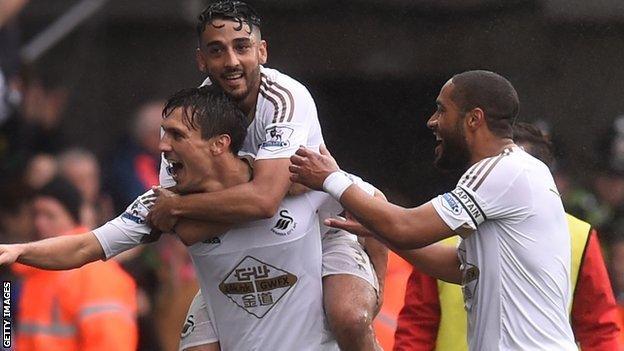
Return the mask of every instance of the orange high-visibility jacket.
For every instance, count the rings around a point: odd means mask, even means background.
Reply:
[[[412,271],[412,265],[393,252],[388,251],[388,262],[384,288],[384,297],[383,304],[379,313],[376,317],[373,325],[377,339],[384,350],[392,350],[394,343],[394,335],[397,324],[397,319],[400,311],[403,305],[403,296],[405,296],[405,292],[407,281]]]
[[[12,268],[24,278],[19,307],[16,346],[16,351],[72,351],[137,350],[138,334],[136,320],[136,286],[134,280],[114,261],[103,262],[97,261],[81,268],[67,271],[48,271],[17,264]]]

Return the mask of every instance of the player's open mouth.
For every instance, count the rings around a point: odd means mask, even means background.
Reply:
[[[243,78],[243,72],[239,72],[235,73],[231,73],[225,74],[223,75],[223,79],[228,80],[233,80],[241,78]]]
[[[173,177],[176,178],[179,174],[180,170],[184,169],[184,165],[180,162],[173,160],[167,160],[169,164],[167,168],[168,173]]]
[[[222,76],[224,80],[228,81],[229,82],[233,82],[243,78],[243,72],[236,72],[238,73],[233,73],[225,74]]]

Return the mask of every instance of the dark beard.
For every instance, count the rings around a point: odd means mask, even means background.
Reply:
[[[441,145],[441,152],[434,161],[434,166],[441,170],[448,171],[457,171],[466,169],[470,161],[470,154],[468,150],[468,146],[463,131],[462,126],[458,125],[453,135],[445,136]]]

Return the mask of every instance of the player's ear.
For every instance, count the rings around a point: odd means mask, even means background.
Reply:
[[[211,147],[212,153],[216,155],[228,152],[230,151],[231,139],[231,137],[227,134],[222,134],[215,137],[214,138],[212,145],[211,143]]]
[[[261,40],[258,46],[259,59],[259,63],[262,64],[266,64],[268,58],[267,43],[265,40]]]
[[[201,72],[206,73],[207,69],[206,61],[204,57],[204,55],[200,48],[197,48],[196,51],[196,61],[198,69]]]
[[[468,128],[473,129],[475,129],[479,127],[485,123],[485,116],[484,111],[480,108],[477,107],[467,113],[466,117],[466,121]]]

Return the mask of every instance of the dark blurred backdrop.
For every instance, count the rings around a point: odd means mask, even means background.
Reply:
[[[539,119],[548,122],[563,154],[581,173],[596,158],[594,144],[613,119],[624,111],[624,2],[617,0],[586,1],[580,0],[456,0],[329,1],[321,0],[250,0],[264,19],[263,35],[269,44],[269,66],[277,68],[306,84],[316,100],[327,144],[344,166],[371,180],[387,190],[405,195],[410,202],[425,200],[441,187],[434,181],[441,176],[430,168],[433,138],[425,126],[439,88],[454,73],[477,68],[493,70],[509,78],[518,90],[521,98],[521,118],[528,121]],[[102,156],[110,152],[119,135],[126,129],[133,110],[147,99],[164,97],[178,89],[199,84],[203,77],[195,68],[194,58],[195,40],[194,23],[196,16],[205,5],[204,1],[137,0],[133,1],[111,0],[34,63],[41,74],[68,87],[71,93],[62,128],[64,134]],[[25,44],[79,1],[71,0],[32,0],[20,14],[21,42]]]

